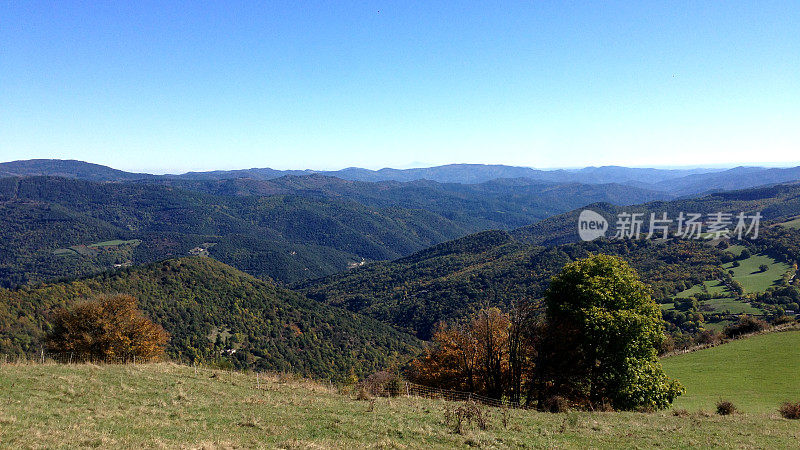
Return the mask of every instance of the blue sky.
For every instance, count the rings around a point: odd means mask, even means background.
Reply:
[[[728,165],[763,162],[789,164],[800,160],[800,8],[798,1],[594,2],[404,2],[31,2],[1,1],[0,6],[0,160],[39,158],[81,159],[123,169],[157,172],[258,167],[333,169],[351,166],[375,168],[454,163],[497,163],[547,168],[611,164],[634,166]]]

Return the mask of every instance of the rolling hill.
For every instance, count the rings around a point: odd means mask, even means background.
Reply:
[[[519,242],[507,233],[500,231],[487,231],[435,246],[410,256],[393,261],[372,263],[347,272],[299,284],[295,286],[311,298],[373,317],[425,339],[429,339],[436,322],[457,320],[482,307],[489,305],[510,308],[514,303],[534,301],[541,297],[550,279],[568,262],[599,252],[623,256],[638,270],[644,281],[653,286],[655,299],[666,299],[701,280],[712,278],[716,268],[733,256],[720,249],[696,241],[593,241],[549,247],[535,246]]]
[[[214,257],[257,276],[266,276],[285,282],[317,277],[344,270],[350,265],[366,260],[391,259],[480,229],[478,224],[460,222],[429,211],[396,207],[368,207],[349,199],[328,199],[297,195],[252,196],[244,197],[220,196],[166,186],[124,183],[93,183],[64,177],[0,178],[0,229],[4,238],[0,246],[0,286],[11,286],[60,277],[85,275],[109,268],[114,264],[144,263],[186,255],[193,249],[206,244]],[[126,253],[110,255],[103,253],[96,257],[79,257],[56,253],[61,249],[79,245],[85,246],[114,239],[126,240],[137,239],[142,243]]]
[[[522,180],[505,180],[476,185],[445,185],[433,182],[400,183],[396,182],[374,183],[353,182],[319,175],[287,176],[269,181],[243,180],[197,181],[92,182],[58,177],[0,177],[0,229],[5,237],[0,255],[0,286],[11,286],[61,277],[87,275],[119,264],[144,263],[187,254],[200,246],[219,259],[256,276],[267,276],[285,283],[337,273],[364,261],[394,259],[435,244],[486,229],[498,228],[511,229],[593,201],[636,202],[649,200],[659,195],[614,184],[592,186],[535,184]],[[61,250],[79,246],[90,246],[102,241],[139,239],[140,244],[134,248],[79,255]]]
[[[763,274],[738,273],[749,268],[735,269],[731,264],[738,253],[719,246],[716,241],[671,239],[665,240],[622,240],[600,239],[589,242],[577,242],[577,210],[510,232],[488,231],[438,245],[399,260],[370,264],[347,272],[295,285],[312,298],[371,316],[426,339],[439,320],[455,320],[485,305],[511,306],[514,302],[534,300],[541,296],[550,278],[567,262],[598,252],[622,256],[639,272],[643,280],[653,288],[653,297],[659,302],[671,304],[674,297],[705,282],[718,283],[726,271],[734,270],[733,279],[749,283],[744,292],[755,294],[775,285],[800,257],[800,231],[789,227],[763,226],[758,239],[744,242],[753,254],[772,262],[768,271]],[[768,220],[796,216],[800,209],[800,188],[792,185],[720,193],[697,199],[656,202],[622,209],[609,205],[594,205],[596,211],[668,211],[674,218],[678,211],[761,211]],[[790,305],[796,300],[783,292],[760,300],[766,305]],[[669,318],[686,331],[697,331],[698,324],[683,313]],[[705,313],[723,313],[734,305],[718,305]]]
[[[528,243],[539,245],[555,245],[579,240],[577,226],[579,213],[584,209],[590,209],[604,216],[608,222],[610,229],[606,236],[611,236],[619,213],[642,213],[644,220],[642,229],[645,233],[649,228],[649,218],[651,213],[661,214],[666,212],[669,218],[676,219],[680,212],[710,214],[718,212],[737,214],[741,212],[751,213],[760,212],[764,220],[780,222],[796,215],[800,210],[800,185],[788,184],[709,194],[703,197],[665,201],[656,201],[634,206],[620,206],[607,203],[597,203],[546,219],[531,225],[516,229],[512,233],[515,238]]]
[[[271,281],[258,279],[212,259],[197,257],[170,260],[143,266],[118,270],[90,278],[17,290],[0,290],[0,353],[9,356],[38,353],[54,309],[97,294],[128,293],[139,299],[139,307],[154,321],[162,325],[171,335],[167,350],[169,357],[186,361],[213,361],[223,356],[235,366],[264,370],[289,371],[308,376],[339,379],[349,375],[351,370],[362,377],[420,350],[420,341],[375,320],[334,307],[324,305],[277,286]]]

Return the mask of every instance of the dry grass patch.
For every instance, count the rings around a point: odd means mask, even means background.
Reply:
[[[462,418],[462,434],[454,433],[456,423],[443,421],[444,408],[456,409],[462,404],[417,398],[375,398],[373,402],[358,401],[347,395],[338,395],[331,385],[284,376],[259,374],[260,390],[256,388],[255,374],[213,372],[164,363],[132,366],[35,365],[25,366],[0,366],[0,440],[4,447],[57,448],[61,447],[192,448],[446,448],[475,446],[493,448],[544,447],[573,448],[611,448],[647,446],[656,441],[665,447],[713,446],[786,448],[795,444],[800,434],[795,422],[780,418],[774,406],[770,415],[742,413],[727,417],[709,415],[673,416],[671,412],[649,414],[575,412],[556,414],[483,407],[484,428],[476,417]],[[64,395],[66,386],[76,394]]]

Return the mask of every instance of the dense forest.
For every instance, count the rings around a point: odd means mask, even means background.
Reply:
[[[244,180],[212,181],[153,181],[98,183],[56,177],[0,177],[0,226],[8,251],[0,251],[0,286],[10,287],[54,278],[89,275],[122,263],[138,264],[187,255],[198,246],[224,262],[256,276],[265,276],[287,283],[332,274],[366,261],[387,260],[411,254],[428,246],[489,228],[513,228],[597,200],[625,202],[652,199],[651,194],[617,186],[599,185],[584,189],[577,185],[559,186],[506,181],[474,186],[446,185],[430,182],[400,183],[358,183],[314,175],[266,181]],[[135,246],[122,249],[107,245],[90,253],[61,250],[113,240],[135,240],[140,242]]]

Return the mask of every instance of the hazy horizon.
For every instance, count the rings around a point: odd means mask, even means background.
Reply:
[[[742,167],[785,168],[800,167],[800,162],[778,163],[761,162],[757,163],[734,163],[714,165],[662,166],[655,165],[651,166],[627,166],[611,164],[607,165],[593,165],[566,167],[537,167],[509,164],[459,162],[431,165],[424,165],[424,163],[413,163],[405,166],[385,167],[367,167],[356,165],[349,165],[333,168],[303,167],[291,167],[285,168],[270,166],[259,166],[224,168],[208,168],[179,171],[173,171],[157,168],[126,169],[112,165],[72,158],[28,158],[30,159],[0,160],[0,163],[35,160],[48,160],[77,161],[104,166],[114,169],[132,173],[142,173],[156,175],[179,175],[192,172],[230,171],[268,169],[283,171],[333,172],[348,169],[363,169],[377,171],[384,169],[404,170],[413,169],[423,169],[454,165],[477,165],[515,167],[546,171],[566,170],[573,171],[590,168],[611,167],[620,167],[636,169],[683,170],[723,170]]]

